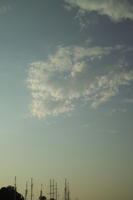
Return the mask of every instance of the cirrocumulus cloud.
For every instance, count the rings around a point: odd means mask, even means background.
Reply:
[[[133,20],[133,2],[128,0],[65,0],[65,1],[71,8],[75,7],[79,8],[82,12],[92,12],[92,11],[96,12],[100,15],[105,15],[109,17],[112,21],[117,22],[124,21],[122,20],[128,19]]]
[[[54,55],[50,55],[46,61],[42,61],[31,63],[29,67],[27,83],[32,95],[31,111],[32,115],[37,117],[42,118],[46,116],[53,116],[58,115],[63,113],[67,113],[75,109],[77,104],[86,104],[91,107],[95,108],[102,103],[108,101],[112,97],[118,94],[121,86],[125,85],[129,85],[133,79],[133,71],[126,70],[127,64],[125,61],[120,58],[121,51],[125,52],[124,47],[120,46],[110,47],[91,47],[71,46],[66,47],[58,47],[57,51]],[[120,55],[115,57],[115,55],[112,63],[108,61],[109,58],[114,52]]]

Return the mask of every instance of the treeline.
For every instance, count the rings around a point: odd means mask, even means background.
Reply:
[[[21,194],[16,191],[15,187],[11,186],[6,186],[8,187],[2,187],[0,190],[0,200],[24,200],[24,198]]]

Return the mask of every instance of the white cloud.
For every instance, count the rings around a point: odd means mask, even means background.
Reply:
[[[118,22],[126,19],[130,19],[133,20],[133,3],[130,2],[132,1],[126,0],[65,0],[66,3],[68,3],[69,7],[75,7],[79,8],[82,12],[90,12],[94,11],[101,15],[105,15],[109,17],[112,21]]]
[[[32,97],[31,109],[32,115],[37,117],[42,118],[49,115],[57,115],[62,113],[66,113],[74,109],[78,100],[81,103],[86,103],[92,107],[95,108],[100,104],[109,100],[113,96],[118,95],[120,86],[124,85],[128,85],[133,79],[133,71],[126,71],[126,64],[118,58],[113,64],[108,64],[106,61],[106,65],[101,62],[106,59],[111,52],[118,51],[122,51],[124,47],[120,46],[113,47],[93,47],[87,48],[76,46],[71,46],[67,47],[59,47],[57,51],[54,55],[50,56],[47,61],[43,61],[32,63],[30,65],[28,75],[28,86],[31,91]]]
[[[0,9],[0,15],[4,15],[5,14],[12,9],[11,8],[10,6],[1,6]]]

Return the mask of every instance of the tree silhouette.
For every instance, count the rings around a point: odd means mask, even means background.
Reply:
[[[40,195],[39,200],[46,200],[46,197],[45,196],[41,196]]]
[[[24,198],[21,194],[17,192],[13,186],[7,186],[9,187],[4,187],[0,189],[0,200],[24,200]]]

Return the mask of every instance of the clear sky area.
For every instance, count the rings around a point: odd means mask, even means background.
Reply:
[[[18,190],[24,194],[25,186],[27,180],[30,188],[30,178],[33,177],[34,183],[34,200],[39,194],[41,184],[44,184],[44,192],[48,197],[49,187],[49,179],[54,178],[58,183],[60,197],[58,199],[63,200],[63,190],[65,177],[70,182],[71,200],[129,200],[133,199],[133,0],[97,0],[1,0],[0,3],[0,187],[14,184],[14,177],[17,176],[17,182]]]

